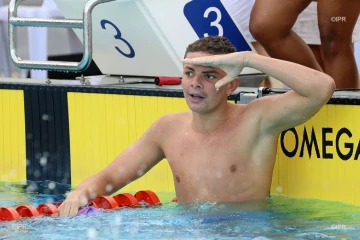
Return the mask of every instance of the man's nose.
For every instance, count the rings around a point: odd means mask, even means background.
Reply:
[[[203,86],[201,76],[195,76],[192,81],[191,84],[192,87],[197,88],[202,88]]]

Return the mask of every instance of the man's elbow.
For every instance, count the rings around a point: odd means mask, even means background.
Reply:
[[[322,85],[320,90],[319,90],[322,94],[317,95],[320,96],[321,96],[325,104],[331,97],[332,97],[335,91],[336,87],[335,81],[334,80],[331,76],[327,75],[326,75],[321,79]]]
[[[334,79],[332,77],[328,76],[326,77],[327,87],[327,91],[326,91],[328,95],[329,98],[332,97],[332,96],[334,93],[336,89],[336,85]]]

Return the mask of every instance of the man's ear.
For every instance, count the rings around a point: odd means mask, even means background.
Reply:
[[[227,94],[228,96],[230,95],[238,88],[239,84],[240,81],[238,77],[236,78],[228,84]]]

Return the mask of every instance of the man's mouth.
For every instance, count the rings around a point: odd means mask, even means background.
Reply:
[[[202,95],[198,94],[189,94],[190,97],[196,99],[201,99],[206,98]]]

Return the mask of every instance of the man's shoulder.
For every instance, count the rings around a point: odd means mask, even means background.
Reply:
[[[179,112],[177,113],[172,113],[166,114],[162,116],[154,123],[155,127],[160,128],[168,128],[172,126],[177,126],[184,122],[185,119],[188,118],[189,114],[189,112]]]

